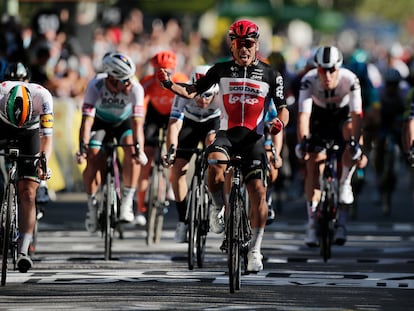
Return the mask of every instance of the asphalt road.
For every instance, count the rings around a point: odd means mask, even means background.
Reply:
[[[86,195],[78,193],[59,193],[55,202],[49,203],[40,224],[39,242],[34,259],[34,268],[27,273],[9,272],[7,286],[0,288],[0,310],[370,310],[411,310],[414,303],[414,214],[409,174],[402,170],[390,217],[383,217],[380,205],[372,200],[375,181],[369,175],[363,192],[359,196],[356,218],[350,221],[348,227],[348,241],[344,247],[334,246],[332,258],[326,263],[320,258],[318,249],[307,248],[303,243],[306,216],[303,198],[299,196],[284,200],[280,206],[277,221],[267,227],[263,244],[264,270],[259,274],[242,275],[242,289],[234,294],[229,294],[226,261],[226,256],[219,251],[222,236],[210,233],[207,242],[207,253],[204,267],[189,271],[187,267],[186,244],[178,244],[173,241],[176,213],[172,208],[167,215],[164,233],[160,244],[149,247],[145,244],[145,233],[143,228],[128,227],[124,240],[114,240],[114,260],[103,261],[103,241],[99,234],[88,234],[83,227],[83,221],[86,210]]]

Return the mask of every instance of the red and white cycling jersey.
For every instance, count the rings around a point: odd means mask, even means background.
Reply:
[[[283,79],[281,75],[273,70],[270,66],[256,59],[250,66],[246,67],[237,65],[234,61],[223,62],[215,64],[206,74],[196,82],[196,91],[200,94],[208,89],[215,83],[219,84],[219,95],[221,99],[221,115],[220,130],[227,130],[236,127],[244,127],[252,131],[256,131],[257,135],[263,135],[263,131],[265,124],[265,116],[272,98],[278,110],[286,106],[283,87]]]
[[[301,86],[298,103],[299,112],[311,113],[313,104],[322,108],[332,110],[342,108],[348,105],[350,112],[362,113],[362,103],[360,82],[355,74],[351,71],[344,68],[340,68],[338,74],[338,84],[334,89],[330,90],[324,89],[318,77],[317,69],[310,70],[301,80]]]

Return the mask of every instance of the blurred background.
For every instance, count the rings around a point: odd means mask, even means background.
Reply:
[[[288,102],[293,107],[296,99],[293,81],[306,67],[315,47],[322,44],[332,44],[338,46],[344,54],[346,63],[350,61],[365,65],[374,88],[380,90],[385,72],[389,67],[397,68],[407,88],[413,85],[414,68],[413,64],[414,32],[414,2],[410,0],[387,1],[381,0],[203,0],[196,1],[179,0],[48,0],[0,0],[1,23],[0,28],[0,77],[6,63],[20,61],[29,67],[32,81],[46,86],[53,94],[55,101],[55,152],[52,163],[54,177],[50,187],[56,191],[82,190],[80,173],[83,168],[75,164],[74,157],[78,147],[78,133],[80,121],[80,108],[86,84],[101,68],[101,57],[108,51],[117,50],[129,54],[136,63],[138,79],[152,71],[147,61],[159,50],[172,49],[178,56],[178,65],[176,69],[189,75],[195,65],[216,62],[230,57],[226,35],[229,25],[236,19],[247,17],[260,25],[260,57],[273,65],[284,75]],[[292,163],[290,177],[294,176]],[[294,121],[291,128],[294,132]]]

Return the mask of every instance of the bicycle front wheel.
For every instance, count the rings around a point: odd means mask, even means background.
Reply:
[[[105,250],[104,251],[104,259],[109,261],[112,257],[112,249],[114,213],[114,208],[117,200],[114,182],[113,177],[109,172],[106,178],[106,182],[104,203],[104,246]]]
[[[187,203],[188,207],[187,206],[188,216],[188,266],[189,270],[193,270],[196,253],[197,230],[198,226],[197,221],[197,208],[198,186],[198,179],[195,175],[192,180],[190,191],[188,193]]]
[[[240,247],[240,226],[241,216],[239,203],[238,196],[234,193],[230,197],[229,201],[230,203],[230,207],[227,232],[228,252],[229,285],[230,291],[232,293],[241,288],[241,264],[240,260],[241,256]]]
[[[197,212],[198,225],[197,230],[197,264],[200,269],[204,266],[204,262],[206,245],[207,234],[209,226],[208,220],[209,210],[209,196],[205,185],[202,183],[199,189],[200,191],[199,202]]]
[[[9,184],[6,190],[6,197],[2,205],[2,231],[3,235],[2,256],[1,286],[5,286],[6,282],[7,273],[8,267],[8,262],[9,250],[15,264],[15,251],[12,246],[13,242],[14,233],[13,228],[13,212],[14,204],[16,203],[15,198],[15,189],[13,184]]]

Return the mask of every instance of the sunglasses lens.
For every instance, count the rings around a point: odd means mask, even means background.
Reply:
[[[248,49],[254,46],[255,45],[255,41],[242,39],[237,39],[236,41],[236,45],[238,49],[243,48],[241,47],[246,47]]]
[[[324,73],[328,72],[332,74],[333,73],[337,70],[335,67],[330,67],[332,68],[318,68],[318,69],[320,73]]]
[[[214,94],[210,92],[207,93],[203,93],[202,96],[202,97],[207,98],[209,98]]]

